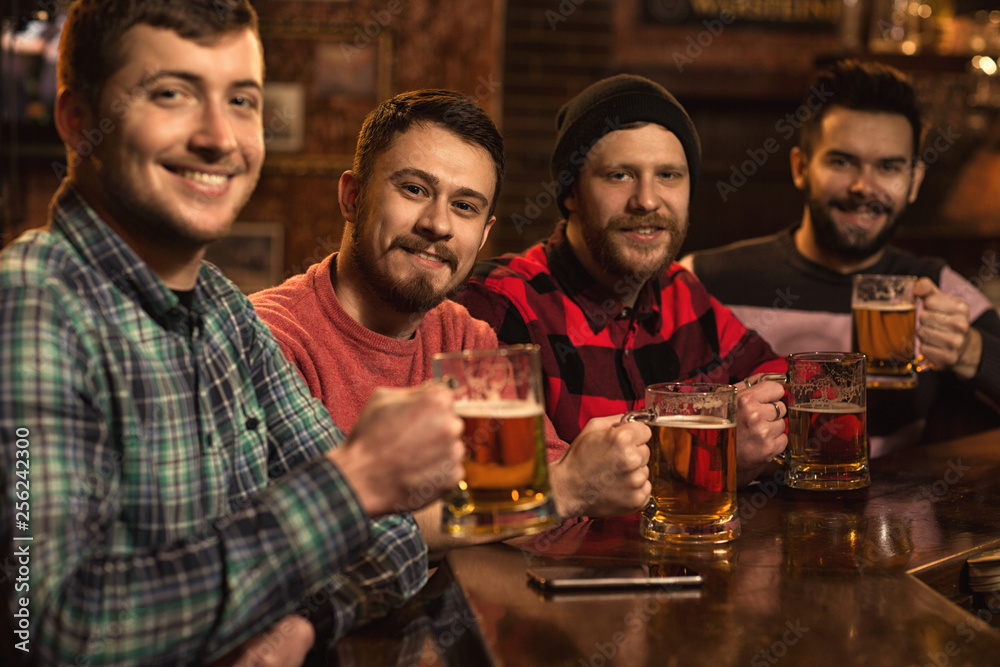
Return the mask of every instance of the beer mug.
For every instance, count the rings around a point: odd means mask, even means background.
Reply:
[[[786,485],[793,488],[816,490],[845,490],[866,487],[870,484],[869,467],[869,447],[866,419],[866,382],[865,355],[856,353],[828,352],[794,353],[787,356],[788,374],[765,374],[760,380],[772,380],[787,383],[786,399],[788,403],[788,445],[784,457]]]
[[[916,384],[914,360],[916,333],[916,301],[913,290],[918,278],[910,275],[857,274],[853,276],[852,299],[854,349],[867,356],[868,387],[910,388]]]
[[[538,532],[556,524],[557,517],[549,480],[544,435],[544,407],[538,345],[529,345],[485,350],[471,350],[433,355],[433,376],[451,388],[456,394],[455,411],[465,422],[464,441],[466,445],[465,478],[444,499],[441,530],[455,536],[482,534],[511,535]]]
[[[644,409],[630,412],[622,417],[622,422],[643,421],[651,428],[649,473],[652,486],[651,498],[640,517],[640,532],[646,539],[676,543],[718,543],[730,541],[741,533],[736,501],[736,389],[729,385],[689,382],[673,382],[647,386]]]

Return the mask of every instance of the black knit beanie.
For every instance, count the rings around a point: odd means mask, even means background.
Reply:
[[[697,185],[701,155],[700,142],[692,121],[678,101],[660,85],[646,78],[634,75],[619,74],[594,83],[563,106],[556,116],[557,138],[550,165],[552,177],[561,185],[557,202],[564,217],[569,214],[563,203],[569,195],[587,154],[596,142],[606,134],[633,122],[648,122],[657,123],[675,134],[683,147],[689,168],[692,199]]]

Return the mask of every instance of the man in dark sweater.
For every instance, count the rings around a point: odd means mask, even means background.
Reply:
[[[694,272],[716,298],[728,305],[747,327],[757,330],[779,354],[812,350],[850,350],[852,345],[851,291],[853,274],[907,274],[921,277],[915,289],[920,305],[917,336],[927,370],[919,374],[916,388],[869,390],[869,427],[874,457],[921,440],[929,417],[956,422],[955,403],[972,412],[978,426],[1000,426],[1000,315],[983,294],[940,259],[914,257],[888,245],[905,207],[916,199],[926,166],[919,160],[922,122],[913,87],[901,72],[880,64],[843,61],[818,74],[813,84],[828,93],[828,101],[802,125],[799,143],[790,153],[793,180],[806,197],[801,221],[780,233],[690,255],[680,261]]]

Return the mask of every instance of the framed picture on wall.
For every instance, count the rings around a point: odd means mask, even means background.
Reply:
[[[266,151],[272,152],[298,152],[302,150],[304,143],[305,117],[305,89],[301,83],[269,82],[265,84],[262,116]]]
[[[227,236],[211,244],[206,252],[205,259],[215,265],[246,294],[258,291],[275,285],[281,280],[284,251],[284,230],[280,223],[254,222],[236,222]]]
[[[274,100],[292,110],[301,103],[301,113],[296,115],[301,122],[302,138],[299,146],[290,134],[298,128],[284,125],[280,106],[271,107],[264,119],[265,131],[272,120],[284,133],[275,132],[268,146],[269,152],[311,155],[352,154],[362,120],[375,105],[392,94],[392,35],[389,29],[373,22],[374,28],[367,32],[359,26],[313,22],[273,23],[261,26],[261,36],[264,43],[267,79],[278,84]]]

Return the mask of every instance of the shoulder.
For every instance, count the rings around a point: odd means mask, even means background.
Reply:
[[[890,245],[886,250],[885,254],[878,265],[878,270],[891,274],[910,274],[929,277],[936,283],[940,284],[942,274],[948,266],[945,260],[937,257],[929,256],[919,256]]]
[[[704,275],[727,274],[745,270],[749,267],[760,263],[762,257],[766,257],[764,253],[776,250],[780,245],[780,238],[788,232],[784,231],[779,233],[745,240],[719,247],[695,252],[690,254],[681,261],[685,266],[693,266],[694,272],[700,277]]]
[[[773,302],[775,292],[793,285],[799,285],[812,276],[796,254],[789,230],[784,230],[776,234],[750,239],[713,249],[693,253],[682,260],[682,264],[691,268],[706,290],[720,302],[731,305],[756,305],[763,306]]]
[[[467,283],[473,292],[472,298],[484,299],[484,293],[489,292],[513,301],[523,301],[528,299],[534,294],[545,294],[559,289],[551,269],[548,256],[544,249],[544,244],[538,244],[521,253],[517,254],[510,253],[477,263]],[[465,302],[465,297],[460,297],[458,301]]]
[[[488,346],[490,342],[496,345],[496,336],[492,327],[486,322],[473,316],[465,306],[455,301],[445,300],[426,314],[421,325],[423,337],[427,340],[439,337],[443,345],[449,349],[461,349]]]
[[[41,228],[23,234],[0,253],[0,292],[10,294],[15,292],[35,294],[37,298],[49,303],[49,307],[65,313],[75,313],[74,321],[83,322],[87,319],[86,311],[102,300],[103,295],[113,287],[106,276],[83,259],[66,239]]]
[[[314,276],[315,270],[312,268],[305,273],[293,276],[276,286],[251,294],[249,298],[260,318],[273,328],[281,330],[298,328],[322,315],[323,310],[320,306]]]
[[[713,306],[712,297],[701,280],[680,262],[674,262],[660,278],[661,300],[662,307],[666,308],[668,303],[673,307],[681,306],[703,312],[708,310]]]
[[[46,228],[25,232],[0,253],[0,285],[9,286],[51,284],[53,278],[67,282],[71,281],[73,276],[89,268],[63,237],[50,233]]]
[[[485,260],[477,262],[470,277],[470,282],[477,282],[485,284],[495,284],[507,281],[528,281],[536,276],[549,273],[548,260],[540,245],[533,247],[522,253],[509,253]]]

